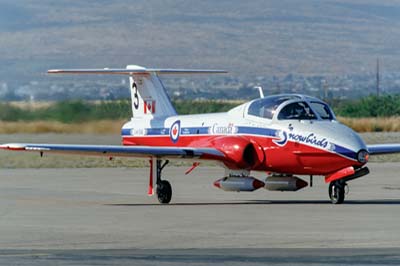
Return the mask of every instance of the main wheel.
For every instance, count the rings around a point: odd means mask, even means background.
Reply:
[[[344,202],[345,194],[345,186],[341,184],[338,182],[331,182],[329,185],[329,196],[333,204],[340,204]]]
[[[160,203],[165,204],[169,203],[171,201],[172,195],[172,189],[170,183],[166,180],[161,180],[157,186],[157,196]]]

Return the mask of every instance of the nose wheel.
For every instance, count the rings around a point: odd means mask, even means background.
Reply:
[[[162,163],[161,159],[156,161],[157,165],[157,184],[156,191],[157,197],[159,202],[163,204],[167,204],[171,201],[172,195],[172,188],[170,183],[166,180],[162,180],[161,178],[161,174],[163,169],[169,162],[167,159],[163,164],[160,163]]]
[[[345,191],[346,183],[345,183],[338,181],[334,181],[329,184],[329,196],[333,204],[341,204],[344,202],[345,196]]]

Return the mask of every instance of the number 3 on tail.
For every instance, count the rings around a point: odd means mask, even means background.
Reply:
[[[139,100],[137,86],[135,82],[133,82],[132,86],[133,100],[133,104],[135,109],[137,110],[139,107]]]

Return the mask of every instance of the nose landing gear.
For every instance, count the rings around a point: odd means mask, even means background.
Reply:
[[[329,191],[328,189],[330,199],[333,204],[340,204],[344,202],[346,192],[348,192],[347,182],[361,177],[368,174],[370,170],[366,167],[360,168],[355,169],[352,167],[353,174],[342,176],[347,173],[349,169],[347,168],[340,170],[333,174],[329,175],[324,178],[327,183],[329,182]]]
[[[344,202],[345,196],[345,189],[347,185],[345,182],[339,180],[337,181],[330,182],[329,187],[329,196],[333,204],[340,204]]]

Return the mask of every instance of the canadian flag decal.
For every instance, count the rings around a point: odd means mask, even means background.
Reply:
[[[156,109],[155,110],[156,101],[154,100],[144,100],[144,114],[150,113],[148,114],[154,114]]]

